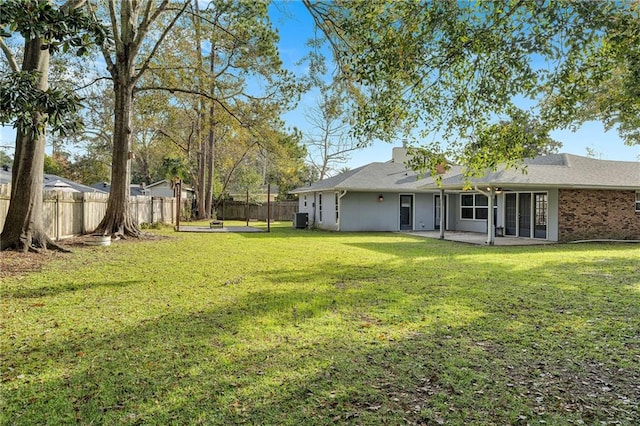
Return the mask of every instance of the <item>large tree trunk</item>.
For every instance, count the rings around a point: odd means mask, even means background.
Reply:
[[[43,222],[43,188],[45,137],[43,121],[44,117],[37,113],[34,121],[40,124],[37,132],[29,131],[25,133],[18,129],[16,139],[15,154],[12,172],[11,199],[4,226],[0,239],[0,250],[17,249],[23,251],[52,248],[64,251],[46,235]],[[26,43],[22,71],[36,71],[40,73],[38,89],[44,91],[48,90],[49,50],[44,48],[40,40],[36,39]]]
[[[197,194],[198,206],[197,219],[209,219],[210,209],[208,214],[205,199],[206,201],[206,181],[207,147],[203,138],[203,129],[205,105],[202,99],[198,99],[198,109],[196,119],[196,139],[199,147],[198,156],[198,171]],[[194,25],[196,49],[197,53],[199,70],[203,71],[202,41],[200,27],[200,17],[198,0],[194,0],[193,5],[194,13],[192,18]],[[200,74],[196,75],[200,78]]]
[[[215,159],[214,150],[215,146],[214,121],[215,108],[212,102],[209,113],[209,123],[208,146],[207,152],[208,152],[206,168],[207,170],[206,177],[207,175],[206,194],[205,205],[207,218],[213,216],[214,177],[215,179],[214,171]]]
[[[205,200],[206,196],[206,157],[207,159],[206,150],[206,146],[202,134],[202,106],[198,113],[198,124],[197,137],[199,145],[198,162],[198,184],[197,188],[198,210],[198,219],[207,219]]]
[[[135,62],[141,40],[138,36],[143,36],[151,21],[138,22],[139,10],[150,10],[150,3],[143,4],[129,1],[118,2],[120,10],[120,27],[117,22],[115,3],[109,3],[110,13],[112,20],[112,29],[115,35],[115,61],[113,61],[107,51],[103,51],[107,65],[113,81],[115,102],[111,181],[110,193],[105,216],[96,229],[96,233],[118,237],[138,237],[140,232],[133,217],[129,202],[130,196],[131,162],[132,156],[131,147],[133,98],[136,79],[140,77],[136,73]],[[166,7],[167,3],[163,3],[162,10]]]
[[[207,184],[206,201],[205,199],[207,217],[214,214],[213,210],[214,206],[213,201],[214,196],[215,162],[215,131],[215,104],[212,99],[209,112],[209,122],[207,170]],[[210,65],[210,69],[211,77],[214,78],[215,74],[215,54],[216,45],[212,34],[211,40]],[[211,83],[211,94],[212,98],[215,96],[215,81]]]
[[[95,233],[124,237],[128,236],[137,237],[141,234],[132,215],[129,202],[130,194],[131,159],[131,130],[133,95],[133,85],[129,76],[131,71],[125,64],[118,64],[118,78],[114,78],[115,105],[114,114],[114,137],[111,180],[111,186],[107,210],[103,219],[96,229]]]

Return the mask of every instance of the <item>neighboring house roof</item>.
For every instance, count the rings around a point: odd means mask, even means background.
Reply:
[[[290,192],[296,194],[323,191],[339,190],[358,191],[376,192],[393,191],[420,191],[422,186],[427,184],[434,183],[434,179],[429,176],[419,178],[415,172],[406,168],[403,163],[393,162],[384,162],[386,163],[375,162],[314,183],[308,186],[297,188]],[[459,166],[454,166],[451,170],[459,170]]]
[[[145,192],[145,187],[139,184],[130,184],[130,196],[138,196],[147,195]],[[110,193],[110,189],[111,185],[106,182],[101,182],[90,185],[93,188],[98,189],[104,192]]]
[[[56,175],[46,174],[44,176],[44,184],[45,190],[54,185],[58,185],[58,187],[64,187],[65,183],[69,187],[64,191],[69,191],[69,188],[71,188],[71,192],[77,191],[78,192],[97,192],[102,193],[106,192],[65,178]]]
[[[171,187],[170,183],[167,179],[163,179],[145,186],[147,187],[145,188],[152,188],[157,186],[161,186],[165,184],[169,187]]]
[[[570,154],[555,154],[524,160],[526,168],[502,170],[488,173],[484,178],[470,179],[471,185],[487,185],[505,187],[558,187],[636,189],[640,188],[640,162],[615,161],[594,159]],[[460,190],[466,186],[463,167],[453,165],[442,177],[441,186],[429,175],[418,178],[415,172],[408,170],[404,164],[399,162],[378,163],[369,164],[323,180],[304,187],[297,188],[290,193],[297,194],[313,192],[341,190],[371,192],[431,191],[439,188]]]
[[[59,190],[67,192],[99,192],[101,193],[106,192],[97,188],[91,187],[56,175],[48,174],[44,174],[43,189],[48,190]],[[12,180],[12,173],[10,168],[6,167],[2,167],[0,170],[0,184],[9,184]]]
[[[594,159],[570,154],[553,154],[524,160],[526,168],[502,170],[490,172],[484,177],[469,180],[472,185],[485,185],[505,187],[513,186],[522,187],[548,187],[606,189],[640,189],[640,162],[615,161]],[[465,186],[465,179],[462,173],[450,170],[443,177],[441,184],[443,189],[460,189]],[[434,189],[438,186],[433,182],[422,182],[422,189]]]
[[[44,189],[48,190],[52,190],[64,192],[79,192],[79,191],[75,189],[70,185],[58,179],[58,180],[46,182],[44,185]]]
[[[166,183],[166,187],[171,188],[169,180],[161,180],[148,185],[138,184],[130,184],[130,196],[148,196],[152,194],[151,191],[154,188],[159,187],[163,187]],[[90,185],[94,188],[97,188],[101,190],[106,192],[110,192],[111,185],[106,182],[101,182]],[[193,193],[195,192],[194,188],[182,186],[182,190],[188,192]]]
[[[165,179],[146,185],[146,189],[152,188],[165,185],[165,183],[168,188],[173,188],[173,187],[170,181],[166,179]],[[194,192],[196,191],[191,187],[187,186],[186,187],[183,183],[182,189],[183,191]]]

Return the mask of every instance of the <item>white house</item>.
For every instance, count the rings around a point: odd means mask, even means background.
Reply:
[[[338,231],[377,231],[426,230],[449,230],[487,233],[487,242],[492,243],[495,235],[562,241],[586,239],[640,239],[640,162],[631,162],[598,160],[569,154],[557,154],[525,160],[526,174],[521,170],[498,170],[472,182],[473,191],[465,191],[464,169],[460,166],[452,166],[442,177],[440,186],[432,176],[419,177],[405,166],[406,152],[405,148],[394,148],[392,161],[384,163],[373,163],[291,191],[299,196],[299,212],[308,213],[310,226],[322,229]]]

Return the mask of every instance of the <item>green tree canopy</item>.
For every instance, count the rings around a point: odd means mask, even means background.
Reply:
[[[330,2],[303,0],[332,47],[341,80],[367,94],[366,102],[359,102],[353,113],[355,134],[365,140],[376,138],[388,141],[416,129],[422,129],[419,139],[439,137],[438,150],[449,153],[455,152],[460,162],[480,171],[506,158],[516,160],[526,153],[525,145],[530,146],[531,137],[518,137],[507,146],[488,144],[483,156],[473,155],[465,146],[487,138],[487,132],[509,130],[495,124],[504,121],[514,122],[514,113],[522,103],[532,104],[531,108],[517,113],[528,115],[527,122],[539,122],[542,129],[552,129],[592,117],[612,119],[636,129],[637,78],[633,78],[638,66],[634,59],[638,44],[638,7],[630,2],[520,1],[405,1],[363,0]],[[588,114],[582,113],[582,105],[594,101],[588,92],[599,86],[599,82],[610,82],[614,91],[604,90],[610,94],[621,91],[612,104],[606,105],[604,94],[601,103]],[[549,141],[547,132],[533,132],[543,140]],[[611,75],[609,70],[623,68],[620,76]],[[550,105],[549,111],[543,114],[543,105]],[[550,94],[555,96],[554,102],[549,101]]]
[[[0,45],[9,71],[0,77],[0,124],[11,123],[17,130],[12,176],[11,199],[0,241],[0,249],[14,248],[22,250],[36,250],[50,247],[60,249],[45,233],[43,222],[42,193],[44,166],[45,131],[48,126],[51,131],[64,133],[77,127],[78,123],[67,116],[78,109],[79,101],[78,95],[63,88],[49,87],[49,73],[51,54],[59,50],[74,51],[79,55],[84,55],[93,41],[103,44],[106,38],[104,29],[79,8],[84,2],[70,0],[61,5],[45,0],[31,0],[25,1],[5,0],[0,2]],[[24,45],[22,49],[16,48],[20,44]]]

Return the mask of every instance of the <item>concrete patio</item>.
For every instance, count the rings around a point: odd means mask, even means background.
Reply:
[[[466,232],[458,231],[446,231],[444,237],[445,240],[477,245],[487,245],[487,234],[483,233]],[[554,242],[546,240],[529,238],[509,237],[495,237],[495,246],[522,246],[537,245],[554,244]],[[440,239],[440,231],[407,231],[402,233],[404,233],[409,235],[428,238]]]

